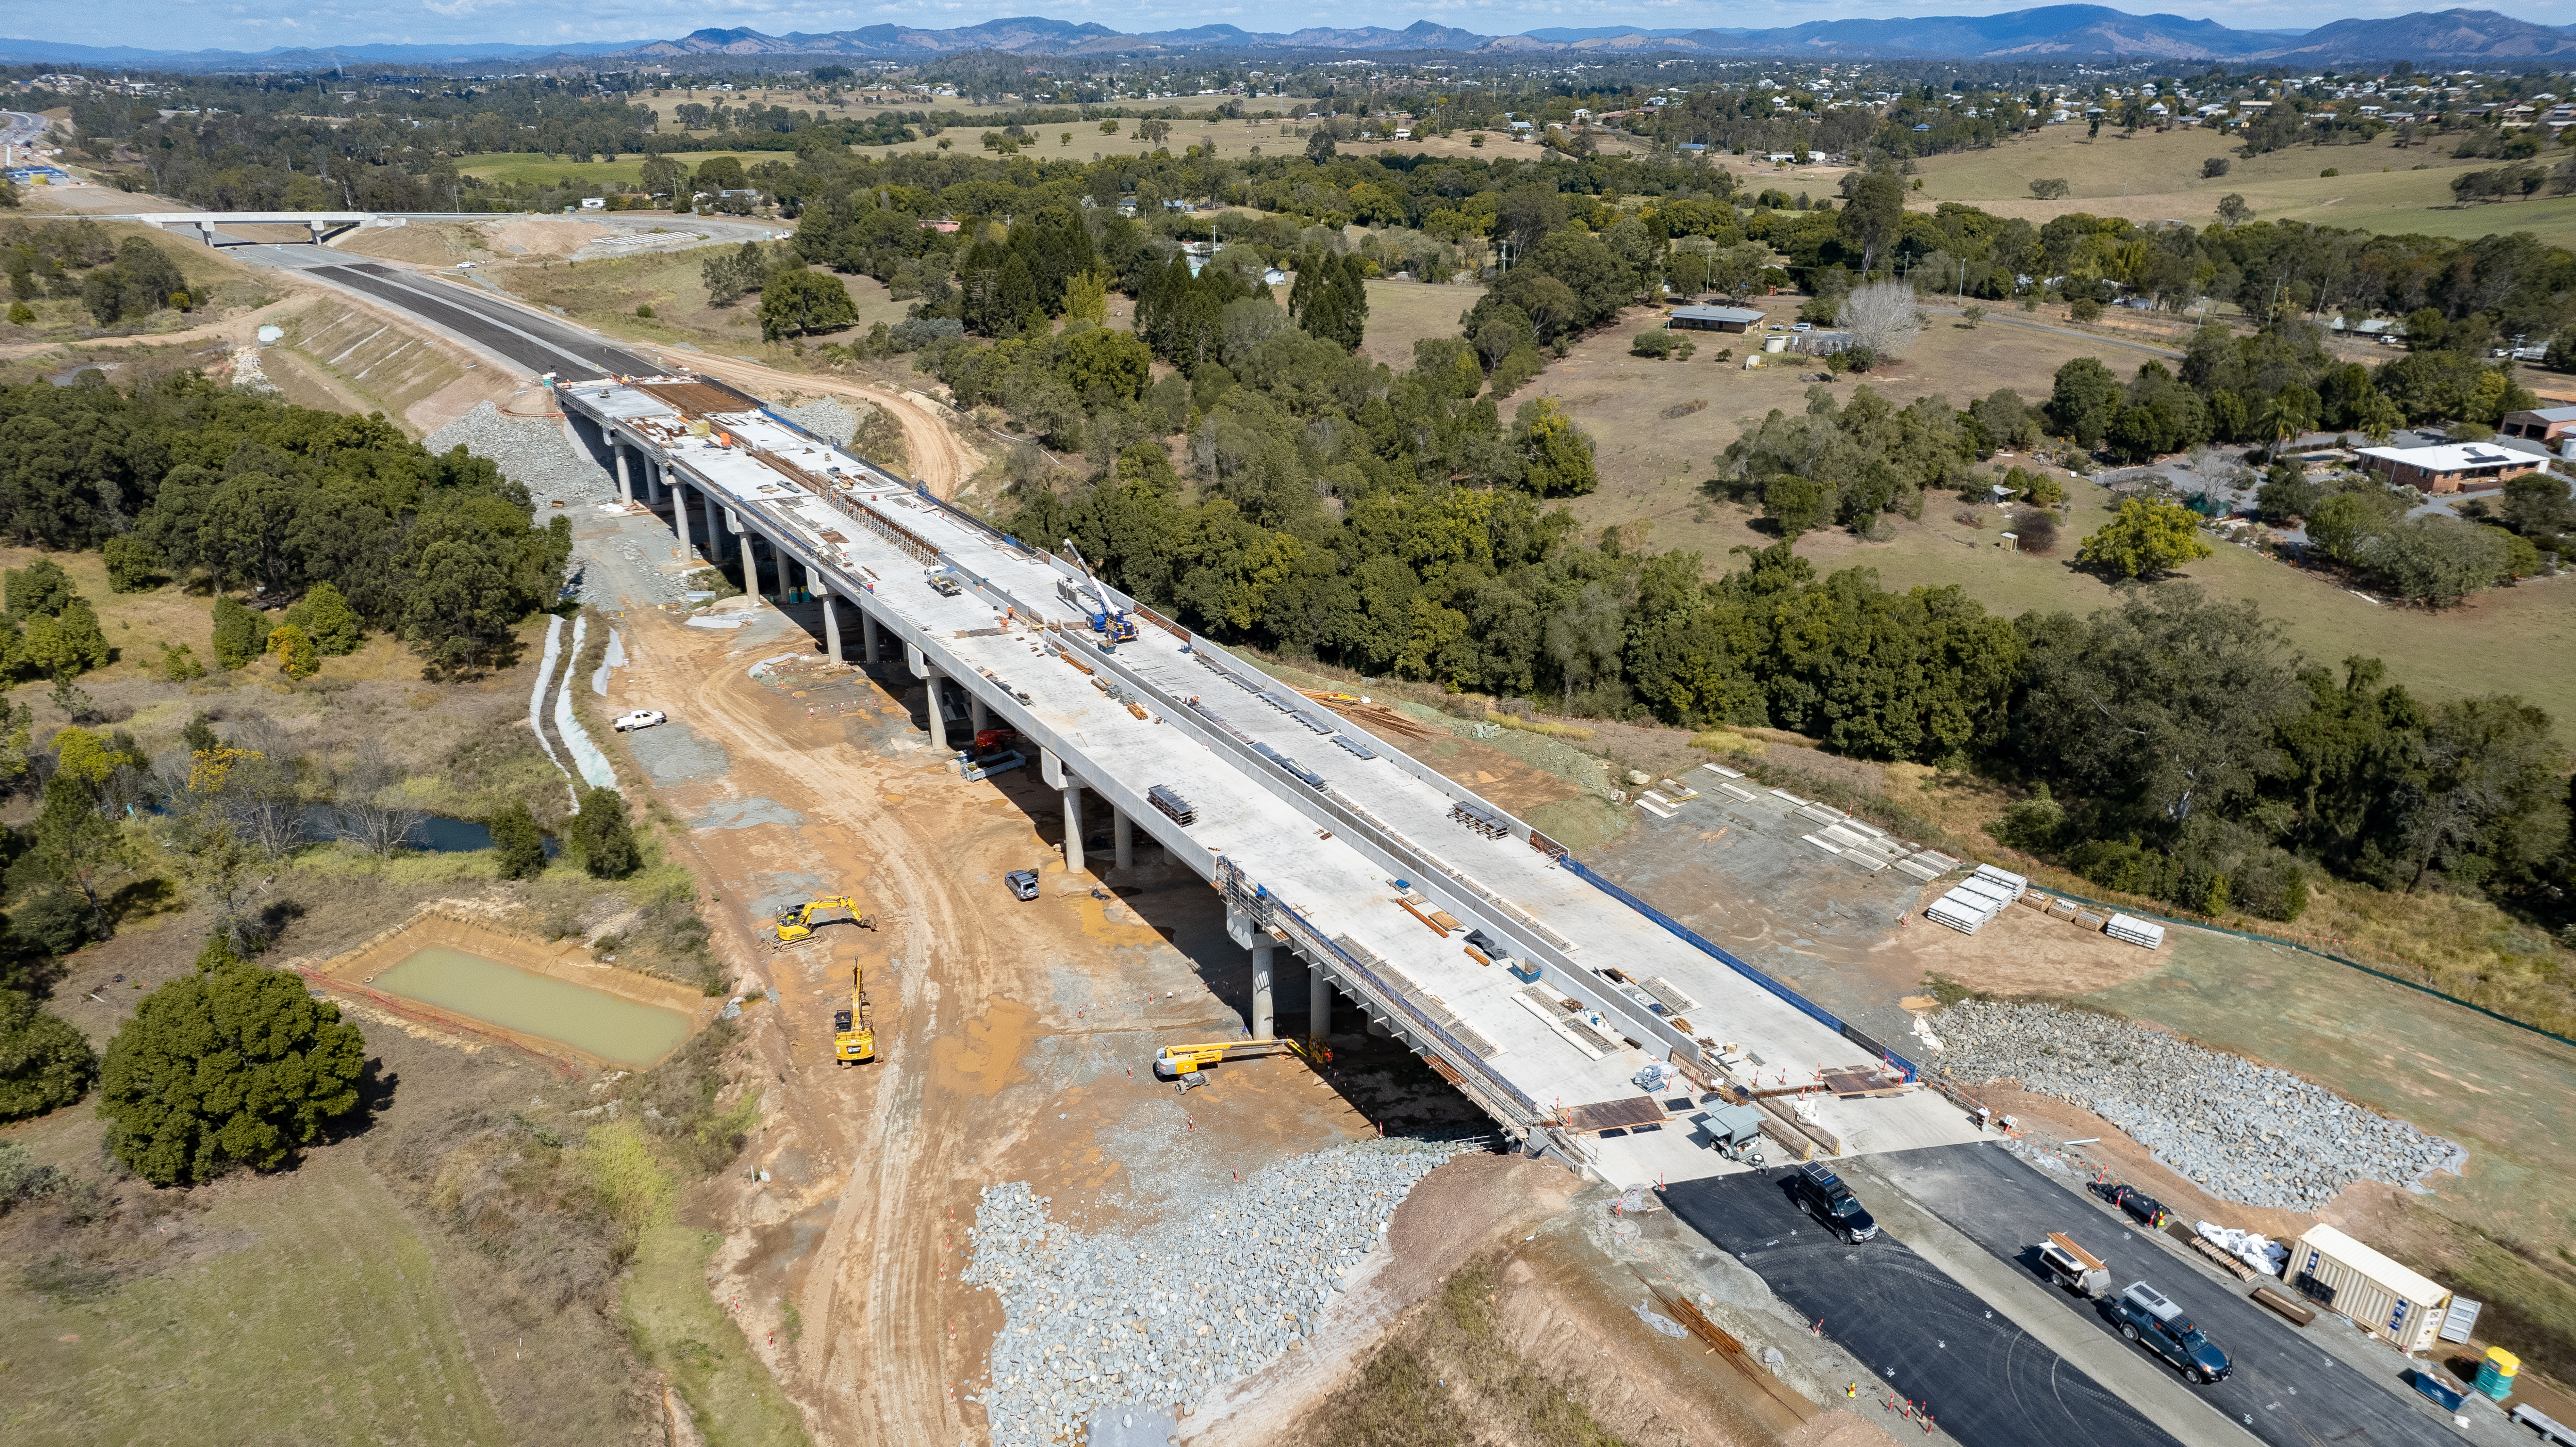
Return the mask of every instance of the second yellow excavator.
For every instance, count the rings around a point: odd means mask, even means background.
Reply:
[[[841,1064],[864,1063],[877,1059],[870,1002],[864,988],[862,967],[854,965],[852,990],[849,1007],[835,1012],[834,1057]]]
[[[850,922],[860,929],[873,930],[877,927],[876,915],[860,913],[855,897],[844,895],[815,899],[783,911],[777,919],[773,949],[782,949],[806,943],[816,938],[817,924],[814,917],[818,911],[842,910],[848,913]],[[838,921],[825,920],[821,923],[832,923]]]

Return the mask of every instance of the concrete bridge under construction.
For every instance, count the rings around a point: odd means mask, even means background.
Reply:
[[[954,730],[1014,727],[1065,804],[1067,868],[1084,870],[1085,809],[1111,810],[1116,865],[1131,866],[1138,830],[1224,894],[1229,935],[1253,957],[1252,1035],[1271,1034],[1277,952],[1286,947],[1308,964],[1313,1018],[1327,1018],[1334,989],[1366,1011],[1372,1030],[1397,1036],[1525,1146],[1626,1185],[1741,1170],[1695,1142],[1688,1116],[1721,1093],[1838,1084],[1805,1097],[1769,1097],[1773,1158],[1904,1150],[1977,1137],[1957,1105],[1917,1085],[1904,1059],[1600,878],[1532,827],[1218,647],[1108,588],[1105,597],[1137,622],[1137,638],[1115,644],[1092,626],[1094,583],[1071,563],[1001,534],[716,382],[676,374],[559,383],[562,409],[612,463],[621,499],[669,518],[684,555],[740,564],[747,593],[784,601],[799,589],[820,604],[824,646],[834,664],[899,661],[927,685],[933,747],[948,750]],[[1667,1063],[1675,1076],[1652,1093],[1633,1081],[1648,1063]]]

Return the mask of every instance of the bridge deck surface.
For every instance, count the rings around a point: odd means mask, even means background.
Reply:
[[[1059,598],[1056,566],[1006,544],[844,453],[758,412],[708,415],[709,437],[689,436],[686,418],[637,386],[605,381],[566,387],[566,403],[620,427],[745,518],[745,525],[820,563],[834,592],[857,600],[911,644],[929,643],[976,677],[961,679],[1010,717],[1015,708],[1085,783],[1139,800],[1153,784],[1170,786],[1197,808],[1187,829],[1149,809],[1126,809],[1137,824],[1190,858],[1220,854],[1330,937],[1345,938],[1391,969],[1408,992],[1444,1007],[1499,1049],[1482,1063],[1543,1111],[1642,1096],[1629,1078],[1652,1057],[1619,1041],[1648,1034],[1613,1015],[1597,1020],[1599,1051],[1528,1003],[1523,978],[1467,955],[1462,934],[1443,934],[1402,906],[1389,869],[1324,816],[1321,798],[1201,739],[1211,713],[1238,736],[1265,743],[1325,781],[1335,798],[1459,879],[1414,879],[1463,920],[1523,941],[1544,930],[1566,941],[1584,979],[1549,964],[1543,976],[1595,999],[1622,988],[1598,970],[1666,981],[1696,1002],[1688,1030],[1795,1073],[1861,1063],[1860,1048],[1512,836],[1489,837],[1450,819],[1464,789],[1447,790],[1407,769],[1388,741],[1356,736],[1377,758],[1356,757],[1302,721],[1338,731],[1348,725],[1218,653],[1151,626],[1103,658],[1076,609]],[[1819,1118],[1855,1151],[1892,1150],[1973,1138],[1953,1107],[1927,1091],[1888,1099],[1823,1102]],[[1678,1121],[1657,1134],[1603,1142],[1598,1162],[1629,1180],[1728,1170],[1712,1152],[1688,1149],[1688,1128]],[[891,523],[976,585],[951,598],[928,587],[922,562],[862,519]],[[1093,680],[1143,682],[1184,705],[1178,712],[1148,697],[1141,721]],[[1619,997],[1636,1017],[1653,1014],[1641,991]],[[1482,908],[1470,889],[1509,905]]]

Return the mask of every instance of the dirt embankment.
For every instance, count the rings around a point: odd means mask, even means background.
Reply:
[[[951,425],[947,412],[939,404],[907,389],[845,380],[822,374],[790,372],[740,360],[708,355],[689,355],[687,365],[718,378],[771,395],[787,391],[814,392],[860,399],[884,408],[901,427],[913,471],[940,499],[952,498],[984,465],[984,456]]]

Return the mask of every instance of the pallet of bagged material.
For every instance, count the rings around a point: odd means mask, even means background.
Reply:
[[[2072,900],[2057,898],[2048,901],[2044,908],[2050,917],[2062,920],[2071,919],[2078,912],[2079,906]]]
[[[2090,932],[2100,932],[2108,922],[2104,916],[2079,908],[2070,917],[2071,921],[2079,927]]]
[[[2160,949],[2165,931],[2161,925],[2115,912],[2105,923],[2104,932],[2111,937],[2152,950]]]

